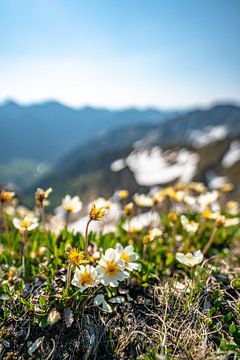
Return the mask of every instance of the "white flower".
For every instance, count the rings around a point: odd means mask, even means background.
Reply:
[[[160,222],[160,218],[158,213],[156,212],[148,211],[150,212],[145,212],[135,217],[134,217],[129,221],[125,222],[122,226],[122,228],[126,231],[133,233],[140,232],[143,228],[151,226],[151,227],[155,227],[159,226]]]
[[[239,224],[240,220],[239,218],[225,218],[224,225],[224,227],[229,227],[234,226]]]
[[[203,255],[200,250],[199,250],[194,253],[195,254],[190,253],[184,254],[179,252],[176,254],[176,258],[178,262],[189,267],[193,267],[199,264],[203,261]]]
[[[117,252],[119,253],[121,258],[124,262],[125,264],[125,268],[130,271],[137,270],[141,269],[140,268],[140,264],[134,263],[138,258],[138,254],[134,252],[133,246],[130,245],[124,248],[123,247],[121,244],[117,244],[116,247]]]
[[[184,203],[190,206],[194,206],[196,203],[196,198],[193,196],[189,195],[185,195],[184,198]]]
[[[218,191],[213,191],[211,192],[207,192],[203,194],[202,194],[198,197],[197,202],[199,203],[200,207],[202,210],[207,208],[214,203],[215,203],[219,196],[219,195]]]
[[[120,254],[114,249],[110,247],[102,257],[97,268],[101,282],[103,285],[108,286],[117,287],[119,282],[129,277],[129,274],[125,271],[125,263],[121,258]]]
[[[31,231],[35,229],[39,224],[37,219],[33,217],[27,216],[26,216],[22,219],[14,218],[13,220],[13,224],[15,227],[16,228],[22,232],[29,231]]]
[[[96,208],[105,208],[109,210],[110,208],[113,204],[114,203],[110,200],[108,200],[102,197],[100,197],[94,200],[94,201],[89,203],[88,207],[89,211],[92,209],[92,208],[94,204]]]
[[[140,194],[136,193],[133,197],[134,201],[135,202],[137,206],[142,207],[152,207],[153,205],[153,199],[151,197],[144,194]]]
[[[154,227],[156,228],[151,229],[149,232],[150,241],[152,241],[156,238],[158,238],[162,236],[162,230],[158,228]]]
[[[239,212],[239,204],[237,202],[233,201],[229,201],[228,203],[227,201],[226,208],[226,212],[229,214],[233,215],[237,215]]]
[[[90,287],[94,287],[98,285],[99,283],[98,273],[94,267],[88,264],[89,265],[83,266],[85,265],[80,265],[80,267],[76,269],[72,282],[73,285],[79,288],[82,293],[86,288]]]
[[[53,325],[60,320],[61,316],[59,312],[55,309],[52,309],[48,315],[48,320],[47,318],[48,324]]]
[[[188,219],[185,215],[181,215],[181,223],[183,227],[186,231],[190,233],[194,233],[198,230],[199,224],[196,222],[192,220],[188,220]]]
[[[82,202],[81,202],[79,197],[77,196],[75,196],[71,198],[70,195],[67,195],[63,198],[62,202],[62,206],[64,210],[68,213],[78,213],[82,208]]]

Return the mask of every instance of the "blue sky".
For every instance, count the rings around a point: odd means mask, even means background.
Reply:
[[[218,101],[240,101],[240,0],[59,0],[0,0],[0,102],[7,98],[12,98],[22,103],[36,102],[49,99],[55,99],[73,106],[91,105],[114,108],[133,106],[145,107],[152,106],[168,108],[204,105]]]

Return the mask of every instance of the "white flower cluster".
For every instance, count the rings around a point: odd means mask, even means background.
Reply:
[[[105,286],[117,287],[120,281],[126,280],[129,276],[129,272],[135,270],[140,270],[140,265],[134,262],[138,259],[138,255],[134,251],[133,247],[130,245],[124,248],[119,244],[117,244],[116,248],[109,248],[101,258],[97,266],[95,267],[89,264],[85,265],[80,265],[76,270],[72,282],[73,285],[79,288],[82,293],[86,288],[90,287],[94,287],[101,283]]]

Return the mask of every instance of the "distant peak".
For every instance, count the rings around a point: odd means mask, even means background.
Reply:
[[[19,107],[19,104],[14,101],[15,100],[10,99],[6,99],[3,103],[3,106],[14,107]]]

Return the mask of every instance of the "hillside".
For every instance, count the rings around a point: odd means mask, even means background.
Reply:
[[[44,187],[52,186],[61,197],[66,193],[79,194],[84,198],[88,198],[97,194],[109,197],[116,189],[127,187],[132,192],[148,189],[158,185],[162,186],[177,181],[187,182],[192,181],[203,181],[210,187],[215,188],[228,181],[232,182],[236,186],[234,194],[239,198],[240,191],[237,174],[240,174],[240,150],[239,145],[240,135],[240,108],[232,106],[217,106],[209,110],[193,112],[166,122],[159,126],[143,126],[122,128],[103,135],[100,141],[90,142],[75,149],[61,160],[51,172],[37,183]],[[36,186],[36,183],[24,192],[25,198],[30,198]],[[234,160],[226,162],[222,160],[229,155]],[[54,193],[52,197],[54,204]]]
[[[114,129],[120,126],[147,123],[158,123],[167,118],[173,116],[176,112],[161,111],[154,109],[139,110],[132,108],[115,111],[87,107],[76,109],[68,107],[56,102],[48,102],[26,106],[20,105],[12,101],[8,101],[0,106],[0,133],[5,135],[1,137],[0,148],[0,163],[4,163],[16,158],[30,159],[39,162],[45,162],[49,163],[53,162],[75,146],[102,135],[107,131]]]

